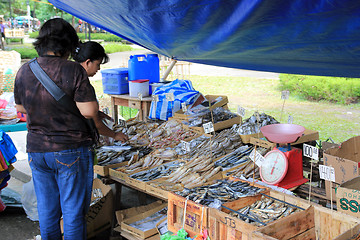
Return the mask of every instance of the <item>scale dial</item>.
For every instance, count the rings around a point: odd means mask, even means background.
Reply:
[[[260,170],[260,174],[261,178],[265,183],[273,185],[278,183],[282,181],[286,175],[288,168],[288,160],[284,153],[279,150],[273,150],[271,151],[265,155],[265,159],[261,165]]]

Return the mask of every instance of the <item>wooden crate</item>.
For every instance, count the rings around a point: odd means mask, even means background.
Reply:
[[[268,239],[270,240],[279,239],[287,240],[286,239],[298,240],[305,239],[333,239],[357,225],[360,221],[360,219],[353,217],[321,207],[315,206],[310,206],[307,210],[295,213],[287,217],[260,228],[256,231],[252,233],[252,240]]]
[[[110,168],[112,169],[109,169],[109,175],[118,179],[125,181],[127,181],[129,177],[127,176],[129,175],[124,172],[114,169]]]
[[[360,223],[352,228],[346,231],[337,237],[333,239],[335,240],[347,240],[354,239],[352,240],[360,239]]]
[[[169,191],[168,200],[168,230],[174,233],[178,232],[182,227],[189,233],[188,237],[192,238],[197,235],[203,230],[208,229],[208,207],[198,204],[190,200],[186,201],[185,198],[175,194]],[[185,202],[186,204],[186,214],[185,211]]]
[[[234,217],[228,214],[229,210],[221,211],[210,207],[209,212],[209,234],[211,239],[224,240],[232,240],[241,239],[245,240],[250,239],[250,234],[258,228],[258,227],[242,220],[236,217]],[[243,198],[226,204],[231,209],[237,210],[249,205],[250,205],[256,201],[261,199],[261,195],[256,196]]]
[[[121,225],[121,229],[130,233],[142,239],[145,239],[154,235],[158,234],[156,227],[153,228],[146,231],[143,231],[132,226],[130,224],[143,219],[147,218],[147,217],[152,215],[163,209],[167,206],[167,203],[165,203],[161,205],[149,210],[145,212],[141,212],[129,218],[126,218],[122,220]],[[164,217],[166,218],[165,214]]]
[[[215,209],[209,208],[209,233],[211,239],[227,240],[244,239],[251,239],[252,232],[260,228],[259,227],[232,216],[228,214],[230,211],[223,208],[222,211]],[[297,206],[305,209],[310,206],[308,202],[303,199],[292,196],[282,193],[271,190],[266,189],[264,193],[265,194],[275,198]],[[238,210],[246,206],[250,205],[261,198],[261,194],[256,196],[249,197],[222,204],[229,208],[234,210]],[[255,183],[254,185],[258,187],[264,187],[258,185]],[[230,176],[229,180],[230,179],[237,180],[231,177]],[[277,220],[273,222],[280,221]]]
[[[114,164],[107,165],[105,166],[95,165],[94,168],[94,173],[95,173],[101,176],[109,176],[109,169],[114,168],[123,167],[121,166],[127,165],[128,161]]]
[[[214,131],[222,130],[227,128],[231,128],[234,124],[240,124],[242,120],[242,118],[241,116],[237,116],[237,117],[232,118],[224,121],[218,122],[214,124]],[[189,128],[194,129],[202,133],[204,133],[204,131],[203,127],[191,127]]]

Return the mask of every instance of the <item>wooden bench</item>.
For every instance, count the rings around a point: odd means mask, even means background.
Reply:
[[[15,37],[6,37],[6,43],[9,44],[10,44],[12,38],[13,39],[20,39],[21,44],[25,43],[24,42],[24,38],[26,37],[22,36],[19,36]]]

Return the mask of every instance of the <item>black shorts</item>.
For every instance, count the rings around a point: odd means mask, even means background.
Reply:
[[[4,32],[1,32],[1,36],[5,39],[5,35]]]

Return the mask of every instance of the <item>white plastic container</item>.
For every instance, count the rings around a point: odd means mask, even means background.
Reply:
[[[145,97],[149,96],[149,80],[147,79],[139,79],[137,80],[129,81],[129,96],[132,97],[138,97],[140,92],[142,95],[142,97]]]

